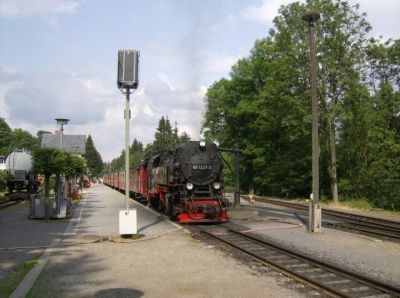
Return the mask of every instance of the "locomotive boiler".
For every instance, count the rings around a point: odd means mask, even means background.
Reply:
[[[181,223],[204,222],[222,222],[227,220],[228,201],[223,196],[223,164],[218,152],[218,148],[215,144],[202,141],[191,141],[151,157],[144,161],[141,166],[130,170],[130,190],[135,197],[146,200],[149,205],[156,209],[163,211],[172,217],[178,218]],[[116,174],[110,174],[103,178],[105,183],[120,190],[124,189],[124,172]]]

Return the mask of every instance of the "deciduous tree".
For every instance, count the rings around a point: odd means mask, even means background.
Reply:
[[[0,118],[0,155],[6,155],[12,151],[12,148],[10,151],[10,145],[12,141],[12,131],[11,129],[5,120],[6,119]]]
[[[66,152],[59,149],[51,148],[36,148],[33,152],[33,170],[35,173],[44,175],[45,179],[45,219],[49,220],[50,216],[49,191],[50,178],[52,174],[60,175],[67,166],[68,162],[68,155]]]

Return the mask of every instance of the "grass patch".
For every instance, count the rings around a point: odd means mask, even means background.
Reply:
[[[353,209],[366,210],[370,210],[374,208],[374,206],[372,203],[365,199],[351,199],[341,200],[337,203],[333,202],[332,200],[325,197],[321,197],[320,199],[320,203],[329,208]],[[292,201],[301,202],[311,202],[311,199],[298,198],[297,199],[293,199]]]
[[[37,264],[38,260],[39,259],[34,259],[27,261],[20,265],[10,272],[4,277],[0,279],[0,297],[9,297],[30,270]]]
[[[351,199],[353,200],[349,200],[341,202],[341,204],[348,208],[366,210],[370,210],[374,208],[373,204],[365,199]]]
[[[321,203],[327,207],[330,208],[348,209],[352,209],[364,211],[368,211],[374,208],[374,206],[372,203],[365,199],[347,199],[349,200],[338,201],[340,202],[336,203],[331,200],[322,201]]]
[[[369,201],[365,199],[348,199],[339,202],[337,204],[330,201],[323,204],[325,207],[343,209],[364,211],[367,212],[372,215],[387,217],[398,220],[400,220],[400,211],[391,211],[378,208],[374,208],[376,207]]]

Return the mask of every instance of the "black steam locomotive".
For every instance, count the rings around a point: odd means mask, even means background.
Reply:
[[[218,149],[215,144],[202,141],[190,141],[170,150],[154,156],[144,161],[141,166],[130,170],[130,191],[135,197],[147,200],[149,205],[179,219],[181,223],[200,222],[222,222],[227,220],[227,212],[228,202],[223,195],[223,166],[222,161],[218,154]],[[123,171],[104,176],[104,183],[120,190],[125,190],[125,179]]]

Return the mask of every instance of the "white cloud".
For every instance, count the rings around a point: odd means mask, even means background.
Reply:
[[[149,105],[145,105],[143,109],[143,113],[146,115],[150,115],[148,116],[153,117],[155,114],[153,110]]]
[[[180,134],[185,131],[194,139],[198,139],[202,120],[205,109],[204,98],[206,87],[176,88],[165,74],[159,74],[157,78],[151,83],[140,89],[131,96],[131,101],[130,142],[135,138],[145,144],[153,142],[154,134],[157,127],[159,119],[163,116],[167,116],[173,126],[177,121]],[[110,160],[118,156],[123,148],[124,140],[124,121],[123,116],[124,102],[122,99],[120,103],[107,107],[104,122],[97,124],[97,131],[100,127],[102,136],[97,136],[98,133],[92,132],[95,144],[99,143],[99,148],[102,148],[101,154],[105,160]]]
[[[178,89],[173,90],[164,82],[158,78],[153,83],[144,87],[142,93],[135,93],[131,98],[131,107],[132,117],[130,121],[130,143],[135,138],[145,144],[151,143],[154,139],[154,134],[158,125],[159,119],[163,116],[167,116],[173,126],[177,121],[178,125],[179,133],[186,132],[194,139],[198,139],[203,113],[204,115],[204,96],[205,88]],[[91,133],[95,143],[102,150],[99,150],[103,158],[108,161],[117,157],[120,153],[124,146],[124,133],[125,129],[123,116],[124,104],[123,100],[118,104],[107,108],[105,120],[94,127],[87,125],[87,131]],[[101,133],[96,132],[100,129]]]
[[[125,126],[123,117],[125,105],[124,97],[119,90],[96,78],[80,78],[78,74],[69,75],[60,73],[51,73],[30,75],[17,73],[11,70],[7,71],[3,66],[0,70],[0,77],[3,82],[0,86],[0,117],[4,117],[9,125],[13,128],[22,128],[36,135],[38,130],[54,131],[58,128],[54,120],[57,116],[72,119],[65,129],[65,134],[80,134],[91,135],[97,149],[101,154],[104,160],[110,160],[118,156],[123,148]],[[160,73],[152,83],[141,88],[131,96],[130,106],[132,114],[130,125],[130,143],[135,138],[145,144],[152,142],[159,119],[163,116],[168,116],[173,126],[177,120],[179,132],[186,131],[194,140],[199,138],[200,128],[205,109],[204,98],[206,87],[177,88],[166,74]]]
[[[354,5],[358,3],[360,4],[360,12],[367,12],[367,16],[366,18],[373,27],[372,35],[376,37],[382,36],[386,39],[391,38],[400,38],[399,23],[400,1],[396,0],[386,0],[381,2],[374,0],[349,0],[350,4]]]
[[[39,1],[29,0],[2,0],[0,3],[0,17],[12,18],[15,17],[23,17],[35,15],[43,15],[55,13],[71,13],[75,12],[79,4],[79,0],[43,0]]]
[[[228,14],[223,20],[218,22],[212,26],[210,28],[211,32],[220,33],[224,32],[225,28],[229,28],[231,29],[235,28],[238,22],[238,17],[234,14]]]
[[[225,20],[228,24],[233,25],[237,22],[237,17],[233,14],[229,14],[225,19]]]
[[[111,88],[101,81],[97,79],[89,79],[83,80],[85,79],[79,79],[79,80],[86,89],[93,94],[97,96],[99,95],[102,96],[111,96],[115,94],[115,89]]]
[[[0,87],[0,118],[7,118],[9,115],[9,110],[7,105],[4,100],[4,96],[7,91],[11,88],[3,84],[1,84]]]
[[[166,74],[162,73],[158,73],[158,78],[168,86],[171,91],[175,91],[176,90],[172,83],[171,82]]]
[[[236,56],[226,55],[220,54],[216,52],[208,52],[204,54],[204,59],[202,60],[203,66],[204,71],[210,73],[229,73],[229,72],[231,68],[242,56],[243,55]]]
[[[248,19],[256,22],[265,23],[270,23],[274,17],[278,15],[278,10],[281,5],[287,5],[288,3],[295,2],[294,0],[263,0],[261,6],[252,5],[245,7],[243,12],[241,16],[246,19]],[[302,2],[304,1],[299,1]]]
[[[23,78],[24,76],[16,71],[16,70],[6,66],[0,64],[0,118],[8,118],[10,114],[10,110],[5,100],[5,96],[10,90],[21,87]]]
[[[360,12],[367,12],[367,19],[373,27],[372,35],[377,37],[381,35],[386,39],[391,38],[399,38],[400,34],[398,28],[398,19],[400,8],[400,0],[385,0],[383,5],[379,4],[376,0],[349,0],[350,5],[360,4]],[[270,23],[274,17],[278,15],[278,10],[281,5],[286,5],[296,1],[292,0],[263,0],[260,5],[251,5],[244,8],[241,16],[242,18],[256,22],[265,23]],[[300,2],[304,3],[306,1],[302,0]]]
[[[46,15],[42,17],[46,22],[48,24],[52,27],[55,28],[59,28],[59,20],[56,16],[52,15]]]
[[[10,117],[14,123],[28,122],[37,125],[53,123],[55,117],[66,117],[72,119],[77,123],[85,123],[99,121],[104,118],[104,107],[98,103],[104,101],[104,96],[102,97],[97,93],[85,87],[80,79],[60,73],[49,73],[45,74],[38,74],[32,75],[24,74],[20,79],[16,78],[12,81],[13,76],[11,74],[9,85],[14,84],[13,88],[9,87],[4,94],[1,101],[6,104]]]
[[[264,0],[261,5],[262,6],[251,5],[246,7],[242,13],[242,17],[243,17],[250,20],[263,23],[267,23],[271,21],[273,19],[277,12],[277,10],[281,4],[281,1],[278,1]]]
[[[157,65],[166,66],[170,67],[178,61],[177,54],[176,56],[176,51],[169,43],[167,39],[161,37],[161,40],[148,42],[145,46],[144,50],[142,55],[141,53],[141,59],[148,59],[148,61]]]

